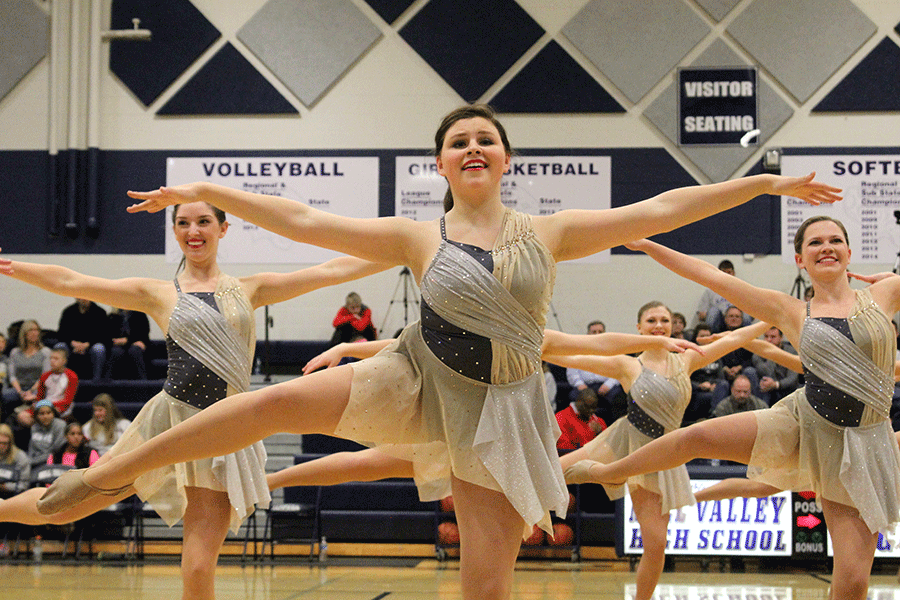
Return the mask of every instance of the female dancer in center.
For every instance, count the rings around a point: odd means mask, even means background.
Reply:
[[[584,483],[590,479],[585,468],[595,461],[607,463],[623,457],[668,432],[678,429],[691,396],[690,373],[716,360],[762,334],[768,327],[764,322],[737,329],[703,347],[703,354],[693,350],[678,354],[659,349],[646,351],[636,358],[625,355],[612,357],[590,356],[559,357],[547,356],[545,360],[562,366],[590,371],[619,380],[628,394],[628,417],[616,421],[585,446],[561,457],[567,483]],[[640,525],[643,551],[636,573],[636,600],[647,600],[651,598],[663,569],[670,511],[695,502],[686,468],[682,465],[675,468],[630,478],[627,482],[636,517]],[[637,329],[642,336],[670,336],[672,327],[672,313],[663,303],[655,301],[642,306],[638,312]],[[610,499],[620,498],[625,494],[624,486],[605,486]]]
[[[835,545],[831,599],[865,599],[878,533],[900,520],[900,453],[889,420],[897,340],[889,316],[900,309],[900,277],[888,277],[860,291],[850,288],[846,269],[851,255],[844,226],[828,216],[808,218],[799,228],[794,241],[796,264],[807,271],[816,293],[808,303],[779,292],[761,289],[726,275],[719,277],[711,265],[645,240],[628,246],[641,250],[671,270],[717,292],[754,315],[779,327],[800,352],[807,385],[765,410],[717,418],[666,435],[625,458],[607,465],[598,463],[582,464],[592,481],[610,483],[650,471],[672,468],[697,457],[726,459],[749,464],[748,476],[774,488],[816,491]]]
[[[439,220],[421,223],[401,218],[356,219],[329,214],[291,200],[243,192],[203,182],[131,195],[142,202],[130,211],[157,210],[178,202],[204,200],[281,235],[389,265],[408,265],[423,293],[422,318],[376,357],[269,387],[219,403],[133,451],[58,481],[43,499],[39,510],[56,513],[83,498],[129,484],[144,471],[175,462],[231,452],[279,431],[330,434],[362,441],[413,461],[421,498],[434,499],[454,495],[461,536],[460,567],[464,599],[508,598],[521,537],[536,523],[549,530],[551,510],[563,515],[569,500],[555,449],[556,421],[546,401],[540,362],[540,345],[557,262],[585,256],[621,243],[692,222],[765,193],[795,196],[815,203],[839,200],[838,189],[813,181],[813,176],[794,178],[765,175],[666,192],[649,200],[610,210],[567,211],[536,218],[503,207],[500,182],[510,166],[512,152],[503,127],[487,106],[465,106],[446,116],[435,136],[437,171],[448,180],[447,214]]]
[[[84,275],[59,266],[3,260],[0,272],[65,297],[87,298],[100,303],[141,311],[152,317],[166,335],[169,369],[163,390],[144,406],[135,420],[96,464],[105,462],[229,396],[248,389],[255,342],[254,308],[288,299],[325,286],[344,282],[388,268],[355,258],[343,257],[318,266],[290,273],[264,273],[236,279],[221,272],[216,259],[219,241],[229,229],[223,212],[201,201],[177,205],[172,216],[173,231],[184,255],[184,270],[172,281],[138,278],[112,280]],[[38,513],[35,506],[43,491],[35,488],[0,502],[0,520],[36,525],[69,523],[83,518],[137,492],[170,525],[183,518],[182,574],[184,599],[214,599],[214,572],[221,547],[229,529],[235,530],[256,505],[267,506],[269,499],[264,467],[266,456],[261,444],[247,444],[248,448],[235,448],[211,458],[153,470],[113,495],[100,496],[51,516]]]

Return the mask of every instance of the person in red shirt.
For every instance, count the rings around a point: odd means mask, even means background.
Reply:
[[[77,374],[67,367],[68,352],[63,348],[56,348],[51,351],[50,358],[50,370],[43,373],[39,379],[36,400],[49,399],[53,404],[61,418],[65,419],[72,413],[72,406],[77,389],[79,380]]]
[[[362,304],[361,297],[355,292],[351,292],[346,298],[344,307],[339,310],[333,322],[335,329],[331,342],[331,346],[344,342],[351,342],[360,339],[371,341],[377,339],[377,331],[372,322],[372,316],[371,309]]]
[[[592,388],[586,388],[577,395],[575,400],[566,408],[556,413],[557,421],[562,432],[557,442],[557,449],[569,451],[581,448],[607,427],[606,422],[594,413],[598,403],[598,396]]]

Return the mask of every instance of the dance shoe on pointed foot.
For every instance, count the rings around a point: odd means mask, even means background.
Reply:
[[[106,490],[95,487],[87,483],[84,479],[85,469],[74,469],[65,472],[51,484],[45,493],[37,502],[37,510],[40,514],[47,515],[57,514],[73,507],[97,495],[116,496],[131,488],[130,484],[120,488]]]
[[[601,482],[595,477],[591,475],[590,470],[593,466],[597,465],[602,467],[604,464],[588,459],[583,459],[569,466],[564,472],[565,480],[567,484],[600,483],[611,486],[620,486],[625,484],[625,481],[619,482]]]

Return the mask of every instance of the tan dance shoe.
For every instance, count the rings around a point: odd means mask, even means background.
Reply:
[[[87,469],[74,469],[65,472],[52,483],[44,494],[37,502],[37,510],[40,514],[47,515],[56,514],[69,509],[97,495],[116,496],[131,488],[131,484],[116,489],[106,490],[95,487],[87,483],[84,479],[84,474]]]
[[[583,459],[569,466],[564,472],[565,482],[569,484],[600,483],[593,478],[590,473],[591,466],[602,464],[589,459]],[[625,480],[619,483],[603,483],[603,485],[614,486],[620,486],[625,484]]]

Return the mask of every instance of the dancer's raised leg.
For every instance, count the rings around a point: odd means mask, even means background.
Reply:
[[[215,600],[215,572],[220,551],[228,532],[232,507],[226,493],[204,488],[188,486],[184,488],[187,496],[187,504],[183,520],[183,541],[181,566],[183,582],[183,600]]]
[[[293,466],[268,475],[267,482],[270,490],[292,486],[307,486],[334,485],[349,482],[375,481],[390,478],[413,478],[413,467],[412,462],[393,457],[374,449],[367,449],[353,452],[339,452]]]
[[[315,373],[255,391],[235,395],[219,401],[188,419],[142,444],[133,450],[118,455],[101,465],[96,465],[84,472],[83,482],[99,490],[106,490],[130,484],[141,474],[171,464],[233,453],[277,432],[333,434],[348,402],[352,378],[351,366],[347,365]],[[54,484],[40,502],[38,508],[42,513],[52,513],[69,508],[74,494],[84,490],[75,480],[70,490],[68,485]]]
[[[749,498],[759,498],[768,497],[783,490],[761,482],[740,478],[728,478],[694,493],[695,497],[698,502],[722,500],[740,497]]]
[[[522,541],[524,521],[503,493],[460,480],[454,477],[452,481],[452,490],[460,538],[460,572],[463,600],[506,600],[510,598],[515,564]]]
[[[632,476],[675,468],[697,458],[715,458],[747,464],[750,459],[757,432],[757,421],[753,412],[749,412],[711,419],[668,433],[644,446],[620,460],[607,464],[595,463],[590,469],[591,479],[596,482],[618,484]]]

